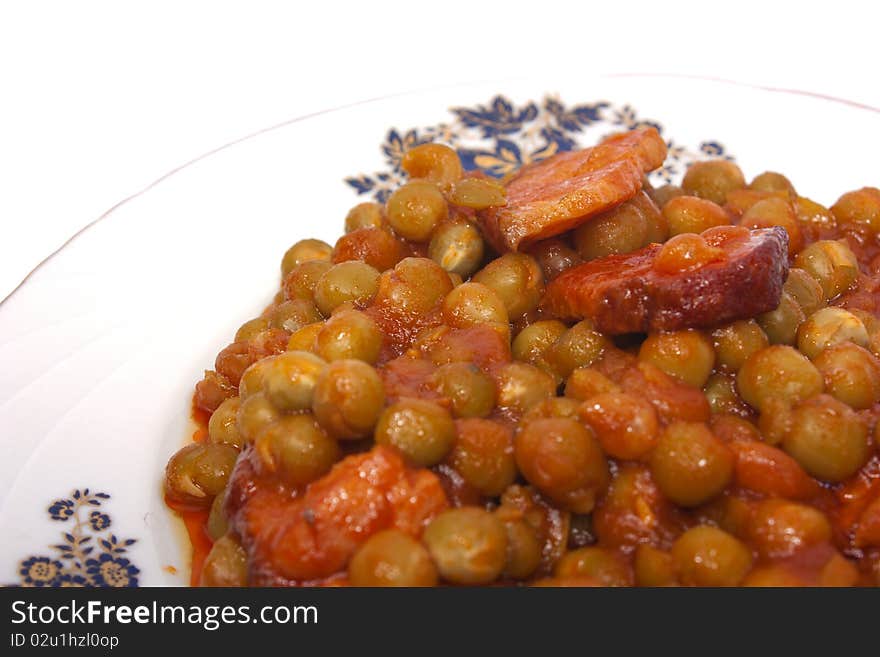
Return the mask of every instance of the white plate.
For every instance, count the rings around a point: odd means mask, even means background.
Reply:
[[[371,102],[287,123],[220,150],[180,170],[115,209],[44,264],[0,308],[0,500],[0,582],[34,584],[186,584],[189,554],[177,520],[161,502],[161,479],[165,461],[187,438],[192,387],[239,325],[262,310],[278,286],[278,264],[286,246],[303,237],[319,237],[332,243],[339,236],[347,208],[377,191],[375,187],[359,199],[345,179],[369,176],[380,188],[385,184],[373,172],[389,173],[388,159],[410,140],[433,135],[452,139],[485,166],[508,166],[518,150],[524,156],[576,142],[588,144],[613,131],[644,121],[658,122],[678,157],[667,173],[674,178],[689,158],[712,154],[733,155],[749,177],[769,168],[787,173],[801,192],[827,205],[846,190],[877,183],[875,154],[880,148],[880,116],[876,111],[820,98],[709,81],[635,76],[630,77],[507,82],[445,89]],[[543,101],[547,92],[557,94],[560,105]],[[489,104],[500,93],[513,104]],[[452,114],[451,107],[471,108],[472,113]]]

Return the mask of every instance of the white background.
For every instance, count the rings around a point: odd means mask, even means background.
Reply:
[[[822,93],[880,107],[878,13],[869,2],[776,3],[766,2],[560,2],[553,0],[510,2],[286,2],[49,2],[1,0],[0,17],[0,300],[41,260],[61,245],[72,233],[169,170],[221,144],[283,120],[372,97],[456,83],[551,73],[577,75],[616,72],[657,72],[714,77]],[[805,143],[821,125],[803,125]],[[345,144],[339,144],[339,158],[345,158]]]

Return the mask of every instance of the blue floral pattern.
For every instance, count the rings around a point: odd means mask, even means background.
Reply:
[[[49,507],[48,511],[52,520],[65,521],[74,514],[74,504],[72,500],[68,499],[60,499],[62,500],[57,500]]]
[[[44,556],[31,556],[19,562],[19,576],[21,586],[48,587],[137,587],[140,570],[124,556],[137,539],[120,539],[113,533],[99,534],[110,528],[112,521],[110,515],[98,509],[110,499],[110,495],[85,488],[74,490],[69,498],[55,500],[48,508],[48,514],[52,520],[64,522],[73,521],[69,532],[62,532],[63,543],[50,546],[57,552],[56,558]]]
[[[640,116],[635,108],[627,104],[619,106],[607,101],[568,105],[556,96],[547,96],[539,102],[529,101],[519,106],[504,96],[497,95],[486,103],[470,107],[451,107],[452,121],[433,126],[406,129],[390,128],[381,147],[387,169],[348,177],[344,181],[360,195],[371,195],[377,202],[384,202],[393,191],[407,179],[400,165],[404,152],[420,144],[433,141],[445,143],[456,149],[466,170],[477,170],[496,178],[503,178],[526,164],[545,159],[559,152],[576,149],[598,141],[611,133],[647,126],[655,127],[667,141],[668,155],[663,166],[649,175],[652,182],[663,185],[678,180],[690,163],[704,159],[732,158],[721,143],[715,140],[707,140],[692,148],[687,148],[675,142],[666,134],[661,123]]]

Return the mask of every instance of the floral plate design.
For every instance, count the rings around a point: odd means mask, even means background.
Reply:
[[[628,104],[618,106],[608,101],[567,105],[557,95],[546,95],[540,102],[530,101],[517,105],[504,95],[495,95],[488,103],[467,107],[454,107],[449,110],[454,117],[452,122],[405,130],[394,128],[389,130],[381,147],[388,169],[374,173],[351,176],[344,180],[360,195],[369,194],[380,204],[407,178],[400,161],[406,151],[420,144],[434,141],[446,143],[457,150],[465,170],[477,170],[496,178],[503,178],[524,165],[543,160],[556,154],[593,144],[609,134],[646,126],[655,127],[667,141],[668,153],[665,165],[648,175],[653,183],[664,184],[676,181],[691,162],[706,159],[733,159],[718,140],[704,140],[693,149],[680,145],[664,133],[663,125],[659,121],[640,118],[637,110]]]
[[[110,495],[102,492],[92,492],[86,488],[74,490],[69,497],[55,500],[48,508],[49,518],[53,521],[65,523],[72,521],[73,525],[69,531],[62,531],[63,542],[51,546],[57,553],[55,557],[41,556],[31,556],[19,562],[20,585],[28,587],[137,587],[140,570],[123,556],[136,539],[121,539],[108,531],[112,524],[111,517],[100,508],[110,499]]]

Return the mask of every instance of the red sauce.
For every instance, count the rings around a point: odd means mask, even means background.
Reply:
[[[190,586],[198,586],[203,566],[206,558],[211,549],[213,542],[208,533],[207,528],[209,509],[191,507],[171,500],[166,497],[164,502],[183,520],[192,549]],[[207,425],[210,418],[210,413],[198,407],[194,398],[192,407],[191,416],[197,428],[193,431],[192,438],[193,442],[205,442],[209,439]]]
[[[192,547],[190,586],[199,586],[203,565],[213,544],[206,527],[209,511],[204,509],[192,511],[177,511],[184,522]]]

